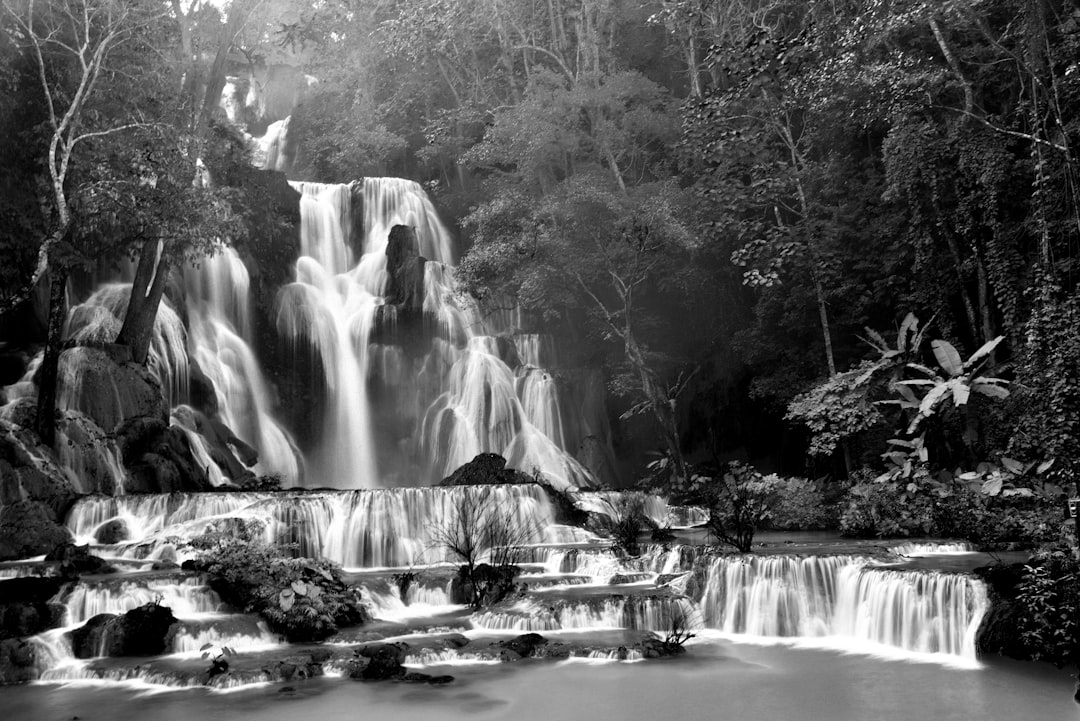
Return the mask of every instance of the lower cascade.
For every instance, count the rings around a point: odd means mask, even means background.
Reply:
[[[709,562],[701,605],[707,625],[729,634],[782,638],[835,638],[883,645],[917,653],[950,655],[973,661],[976,657],[975,636],[989,602],[982,582],[971,576],[930,571],[895,571],[875,565],[865,558],[856,556],[801,557],[777,556],[773,557],[720,557]]]
[[[449,631],[464,633],[467,639],[502,634],[542,633],[562,639],[628,633],[714,637],[753,643],[798,642],[843,650],[968,666],[977,663],[975,636],[989,603],[983,582],[971,575],[930,570],[902,570],[890,566],[904,556],[826,555],[718,555],[711,547],[651,544],[629,559],[588,531],[559,523],[555,503],[541,485],[525,484],[332,491],[174,494],[83,498],[72,509],[66,522],[74,537],[121,571],[66,584],[49,603],[62,609],[62,626],[33,638],[40,680],[56,682],[83,679],[179,686],[198,685],[190,674],[170,675],[170,664],[197,663],[211,648],[249,655],[283,653],[282,639],[256,617],[231,611],[201,574],[174,568],[192,553],[187,542],[210,529],[227,532],[237,523],[257,521],[268,542],[292,544],[298,554],[328,558],[350,569],[370,615],[390,624],[447,618]],[[478,504],[501,509],[522,533],[511,557],[518,570],[514,596],[474,612],[455,601],[453,576],[460,561],[438,545],[439,529],[456,523]],[[73,646],[70,633],[100,614],[122,614],[149,603],[168,607],[177,620],[162,661],[129,668],[90,657]],[[498,654],[443,644],[408,651],[412,666],[498,662]],[[642,649],[582,646],[569,651],[575,657],[617,661],[641,660]],[[221,686],[275,680],[263,673],[219,680]],[[658,505],[650,511],[668,518],[686,514]],[[410,586],[397,585],[404,570],[416,576]],[[934,545],[919,548],[933,555]]]

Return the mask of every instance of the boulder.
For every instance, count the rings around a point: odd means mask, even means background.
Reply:
[[[78,658],[90,658],[101,655],[113,657],[122,656],[150,656],[164,654],[169,648],[178,623],[170,608],[153,603],[149,603],[121,615],[100,614],[89,619],[83,626],[68,633],[74,654]]]
[[[58,391],[58,405],[63,408],[78,411],[88,416],[102,429],[110,433],[120,424],[129,418],[145,416],[165,421],[168,417],[168,406],[158,380],[145,366],[125,360],[120,348],[113,346],[94,348],[80,346],[63,351],[60,360],[60,381]]]
[[[442,486],[469,485],[505,484],[517,484],[530,483],[534,480],[525,473],[506,467],[507,461],[504,457],[493,453],[480,453],[469,462],[461,466],[438,484]]]
[[[408,645],[400,642],[367,646],[357,650],[357,654],[369,661],[360,671],[360,677],[364,680],[384,680],[402,678],[407,672],[403,665],[408,649]]]
[[[540,635],[535,633],[527,633],[506,641],[499,642],[499,646],[516,654],[520,657],[528,657],[534,655],[536,649],[548,643],[547,639]]]
[[[57,546],[71,541],[71,533],[56,522],[54,512],[43,503],[35,501],[22,501],[0,507],[0,560],[9,560],[25,558],[44,554]]]
[[[94,535],[96,543],[104,545],[113,545],[130,539],[130,532],[126,523],[123,519],[113,519],[101,525],[95,530]]]
[[[86,574],[104,574],[117,572],[115,568],[99,557],[95,556],[90,553],[89,545],[77,546],[70,542],[66,542],[56,546],[45,557],[45,561],[59,562],[62,577],[69,578]]]

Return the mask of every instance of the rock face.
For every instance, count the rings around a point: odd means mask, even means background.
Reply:
[[[206,470],[196,462],[187,437],[181,429],[169,426],[163,419],[147,416],[126,419],[116,430],[116,439],[128,477],[125,484],[125,490],[130,493],[167,493],[181,491],[198,491],[209,490],[211,486]]]
[[[100,614],[91,618],[81,627],[68,633],[74,654],[78,658],[90,658],[101,655],[113,657],[122,656],[149,656],[163,654],[169,647],[176,628],[177,620],[169,607],[151,603],[132,610],[122,615]]]
[[[104,431],[111,432],[126,419],[144,416],[167,422],[168,408],[157,378],[144,366],[125,360],[126,347],[108,346],[104,348],[77,347],[64,351],[60,360],[59,406],[88,415]]]
[[[419,243],[415,230],[409,226],[396,225],[391,228],[388,238],[386,252],[387,271],[389,275],[385,293],[386,303],[399,306],[399,310],[408,313],[422,313],[424,296],[424,266],[427,260],[419,255]]]
[[[0,505],[5,506],[22,501],[35,501],[46,507],[52,520],[60,519],[78,495],[70,479],[61,468],[51,450],[39,444],[36,434],[9,421],[0,420]],[[4,540],[0,535],[0,544]]]
[[[0,560],[10,560],[42,555],[58,545],[70,542],[71,536],[67,529],[55,522],[56,514],[49,506],[37,501],[20,501],[0,508]],[[3,479],[0,483],[6,484],[7,480]]]
[[[68,470],[77,490],[82,494],[99,493],[112,496],[119,490],[118,485],[123,483],[123,472],[118,463],[118,456],[109,454],[111,441],[103,430],[89,417],[77,411],[65,411],[57,421],[57,452],[61,465]]]

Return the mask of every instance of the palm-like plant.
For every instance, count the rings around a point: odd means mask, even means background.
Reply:
[[[908,363],[907,367],[927,377],[896,382],[897,390],[901,395],[900,407],[912,407],[917,400],[917,411],[906,430],[910,434],[915,433],[923,422],[937,412],[951,399],[955,407],[967,406],[972,392],[1001,400],[1009,395],[1007,380],[980,374],[991,354],[1004,338],[999,336],[981,346],[965,362],[954,346],[943,340],[932,340],[931,346],[940,371],[918,363]],[[921,388],[927,390],[920,400],[916,398],[913,388]],[[970,426],[965,433],[965,442],[974,442],[968,433],[973,430]]]

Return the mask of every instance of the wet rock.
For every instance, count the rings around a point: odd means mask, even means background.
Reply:
[[[312,663],[323,664],[330,660],[333,656],[332,652],[327,649],[317,649],[311,652],[310,656]]]
[[[460,649],[470,643],[470,639],[462,634],[458,633],[453,633],[445,636],[441,639],[447,644],[447,646]]]
[[[35,647],[24,639],[6,639],[0,641],[0,685],[7,685],[25,683],[34,680],[38,677],[35,661]]]
[[[116,572],[116,568],[99,557],[95,556],[90,553],[89,545],[77,546],[69,542],[60,544],[51,550],[45,557],[46,561],[58,562],[60,566],[61,576],[68,578],[88,574],[104,574]]]
[[[504,663],[509,662],[513,662],[521,659],[523,656],[511,649],[502,649],[499,654],[499,660]]]
[[[100,614],[91,618],[83,626],[68,633],[74,655],[78,658],[90,658],[100,655],[111,656],[154,656],[166,652],[177,629],[177,620],[169,607],[151,603],[132,610],[122,615]]]
[[[365,680],[384,680],[402,678],[407,672],[403,665],[407,654],[408,646],[404,642],[363,647],[357,651],[358,655],[369,661],[360,671],[360,677]]]
[[[0,507],[0,560],[9,560],[25,558],[44,554],[59,544],[70,542],[72,537],[68,530],[56,522],[54,513],[50,507],[39,501],[20,501]],[[0,484],[6,483],[8,478],[2,477]]]
[[[521,657],[525,657],[532,656],[538,647],[542,646],[548,643],[547,639],[540,635],[535,633],[528,633],[516,637],[510,640],[500,642],[499,646],[505,649],[515,652]]]
[[[96,543],[104,545],[113,545],[127,540],[130,536],[130,532],[126,523],[123,519],[113,519],[103,524],[96,529],[94,536]]]

